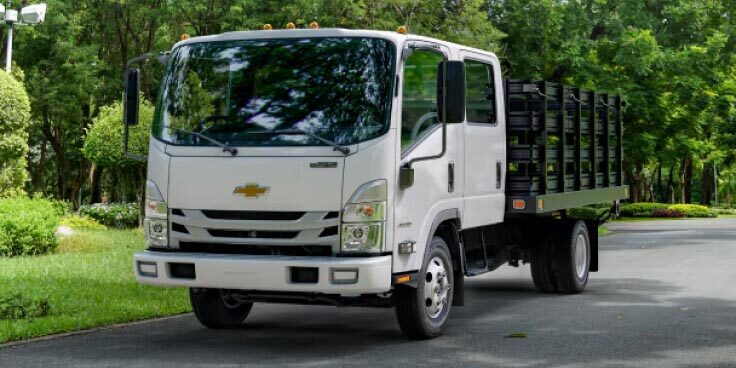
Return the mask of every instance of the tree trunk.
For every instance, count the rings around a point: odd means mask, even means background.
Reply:
[[[691,178],[691,174],[688,178],[688,172],[690,165],[690,158],[683,158],[680,164],[679,179],[680,194],[679,199],[679,203],[688,203],[686,199],[689,199],[689,194],[688,192],[690,188],[687,184],[687,180]]]
[[[701,191],[702,195],[700,200],[701,204],[710,205],[712,201],[714,192],[714,187],[713,166],[708,164],[704,164],[702,172]]]
[[[685,199],[684,203],[692,203],[692,189],[693,173],[693,169],[692,160],[688,159],[687,167],[685,173],[684,189]]]
[[[103,170],[103,168],[96,165],[92,164],[90,168],[90,191],[89,204],[100,203],[101,201],[101,181]]]

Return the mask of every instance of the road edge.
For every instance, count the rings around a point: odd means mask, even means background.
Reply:
[[[89,334],[96,332],[120,328],[151,323],[180,318],[193,314],[190,312],[186,312],[168,316],[146,319],[129,322],[111,324],[94,327],[86,329],[72,331],[40,336],[28,339],[11,341],[10,342],[0,343],[0,350],[38,342],[53,340],[80,335]]]

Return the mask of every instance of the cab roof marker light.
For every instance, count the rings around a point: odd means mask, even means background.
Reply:
[[[268,31],[273,30],[273,29],[272,25],[267,23],[268,24],[264,24],[262,28],[263,30]]]
[[[408,29],[407,27],[402,25],[397,28],[396,32],[400,34],[406,34],[408,33]]]
[[[318,29],[320,28],[319,24],[315,21],[314,21],[310,23],[309,26],[310,29]]]
[[[292,30],[296,29],[296,27],[295,23],[291,22],[289,22],[288,24],[287,22],[286,28],[290,30]]]

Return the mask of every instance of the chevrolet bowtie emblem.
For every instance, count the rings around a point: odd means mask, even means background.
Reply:
[[[248,198],[257,198],[267,194],[270,190],[270,187],[262,187],[256,183],[248,183],[248,184],[241,186],[236,187],[233,193],[235,195],[242,195]]]

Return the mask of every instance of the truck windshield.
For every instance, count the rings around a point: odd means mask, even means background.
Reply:
[[[153,134],[156,138],[175,145],[194,145],[211,146],[211,142],[191,134],[182,134],[178,129],[196,132],[231,146],[273,146],[326,145],[311,135],[252,134],[260,131],[290,129],[305,131],[341,145],[348,145],[375,138],[385,133],[388,128],[394,77],[395,47],[390,41],[381,39],[336,37],[332,38],[319,38],[207,42],[182,45],[173,52],[158,101],[153,127]]]

